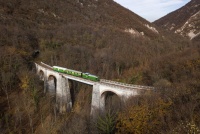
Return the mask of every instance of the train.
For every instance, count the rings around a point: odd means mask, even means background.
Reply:
[[[53,66],[53,70],[57,72],[66,74],[74,76],[79,77],[93,81],[97,82],[101,80],[100,79],[98,76],[90,74],[91,73],[83,73],[83,72],[70,69],[57,66]]]

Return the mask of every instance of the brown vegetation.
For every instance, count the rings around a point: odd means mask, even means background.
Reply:
[[[199,129],[200,121],[200,117],[198,113],[200,112],[199,94],[200,82],[200,60],[199,58],[200,52],[198,44],[194,45],[189,41],[177,35],[160,30],[157,35],[142,24],[150,24],[143,19],[118,5],[110,0],[94,1],[90,0],[86,1],[83,0],[75,1],[68,0],[64,1],[53,0],[47,1],[42,1],[36,0],[32,2],[21,0],[10,0],[6,1],[0,1],[0,69],[1,73],[0,78],[0,133],[96,133],[100,132],[105,133],[152,133],[150,132],[160,133],[187,132],[183,126],[185,125],[187,129],[192,129],[189,123],[195,124],[195,132]],[[119,108],[108,110],[108,113],[99,116],[99,121],[93,122],[89,116],[91,96],[91,87],[83,85],[76,87],[72,111],[62,115],[57,111],[54,97],[43,93],[43,84],[35,74],[33,62],[42,61],[50,65],[57,65],[85,72],[90,72],[104,78],[135,84],[148,85],[158,87],[155,92],[147,93],[143,96],[133,98],[128,102]],[[140,32],[144,32],[145,36],[135,36],[123,30],[131,28]],[[112,102],[111,106],[119,102],[114,96],[106,103]],[[114,111],[119,111],[116,113],[111,113]]]

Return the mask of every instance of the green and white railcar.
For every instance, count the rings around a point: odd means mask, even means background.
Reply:
[[[68,69],[66,69],[64,73],[75,76],[80,77],[82,76],[82,72],[74,70]]]
[[[79,71],[74,70],[61,67],[57,66],[53,66],[53,70],[57,72],[63,73],[71,75],[78,77],[82,77],[82,78],[94,81],[99,81],[100,80],[98,76],[93,75],[89,73],[83,73]]]
[[[57,66],[53,66],[53,70],[58,72],[67,74],[75,76],[80,77],[82,76],[82,72],[74,70],[61,67]]]
[[[53,70],[58,72],[63,73],[65,72],[66,68],[61,67],[57,66],[53,66]]]

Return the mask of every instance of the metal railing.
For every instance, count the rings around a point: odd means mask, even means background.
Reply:
[[[122,82],[110,81],[112,80],[101,79],[100,82],[104,83],[115,84],[113,85],[118,85],[131,88],[135,88],[146,89],[155,89],[153,87],[147,86],[136,85],[123,83]]]

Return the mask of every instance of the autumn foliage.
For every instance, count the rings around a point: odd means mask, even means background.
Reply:
[[[22,0],[5,0],[7,1],[0,1],[0,86],[0,131],[2,133],[109,133],[158,133],[187,132],[191,129],[193,131],[198,132],[200,125],[200,78],[200,54],[199,45],[192,42],[173,33],[169,33],[156,27],[160,34],[157,34],[143,25],[146,24],[152,25],[145,20],[122,7],[110,0],[103,0],[99,1],[89,0],[78,0],[74,1],[70,0],[61,1],[55,0],[36,0],[32,1]],[[92,87],[75,83],[73,88],[70,89],[73,94],[73,107],[71,111],[64,114],[60,114],[55,103],[56,97],[51,95],[45,94],[43,89],[44,84],[35,73],[34,62],[39,62],[42,61],[50,65],[56,65],[94,74],[100,76],[100,78],[113,80],[127,83],[143,85],[154,86],[156,90],[144,93],[144,96],[135,96],[121,106],[120,99],[116,101],[121,108],[115,110],[115,114],[108,114],[96,115],[100,122],[91,120],[90,115],[91,97]],[[145,35],[136,36],[125,31],[131,28]],[[120,98],[108,96],[108,100],[113,103],[112,98]]]

